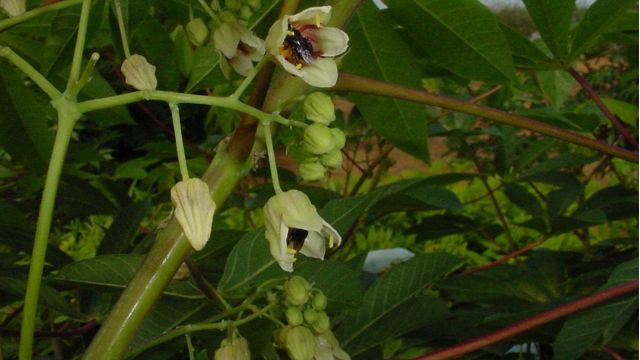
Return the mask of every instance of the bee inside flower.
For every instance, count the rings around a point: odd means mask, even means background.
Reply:
[[[291,16],[286,16],[278,21],[272,26],[266,39],[266,46],[270,54],[277,59],[286,71],[301,78],[310,85],[318,87],[330,87],[336,84],[337,78],[337,68],[334,58],[344,53],[348,48],[348,35],[341,30],[336,28],[323,26],[329,21],[331,14],[331,6],[310,8]]]

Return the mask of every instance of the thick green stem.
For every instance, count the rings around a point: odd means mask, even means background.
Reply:
[[[20,15],[13,17],[0,21],[0,32],[8,28],[26,21],[45,13],[62,9],[79,4],[84,0],[63,0],[63,1],[40,7],[34,9],[26,12]]]
[[[602,152],[634,163],[638,163],[638,153],[629,151],[594,139],[589,138],[549,124],[478,104],[474,104],[453,98],[434,94],[424,91],[386,82],[350,74],[341,73],[334,90],[358,92],[401,99],[425,104],[482,117],[493,121],[507,124],[529,130]]]
[[[172,103],[168,103],[171,111],[174,134],[176,144],[176,148],[180,171],[181,172],[182,180],[186,180],[189,179],[189,174],[187,164],[182,135],[179,108],[178,104]]]
[[[33,249],[30,265],[25,298],[20,340],[19,355],[20,360],[28,360],[32,358],[33,335],[35,330],[35,324],[39,294],[46,253],[47,244],[52,220],[56,195],[64,162],[74,125],[80,115],[62,103],[58,108],[58,127],[44,186],[37,223]]]
[[[31,80],[53,100],[61,97],[61,92],[56,89],[47,79],[30,64],[8,47],[0,47],[0,57],[4,57],[26,74]]]
[[[86,41],[87,30],[91,5],[91,0],[84,0],[82,5],[76,41],[69,79],[68,80],[67,89],[71,89],[74,83],[78,82],[80,76],[83,54],[85,41]]]

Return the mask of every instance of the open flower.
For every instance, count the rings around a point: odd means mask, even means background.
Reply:
[[[270,198],[264,207],[265,227],[265,237],[269,241],[271,253],[282,269],[289,272],[293,271],[293,264],[295,260],[295,255],[298,251],[306,256],[320,259],[324,258],[327,242],[330,248],[341,243],[341,238],[334,228],[321,218],[315,207],[303,192],[296,190],[292,190],[275,195]]]
[[[324,27],[331,17],[331,6],[326,6],[309,8],[297,14],[283,17],[272,25],[265,41],[269,53],[278,60],[286,71],[301,78],[310,85],[317,87],[330,87],[336,84],[338,75],[337,66],[333,58],[342,54],[348,49],[349,36],[338,28]]]
[[[25,0],[0,0],[0,8],[4,10],[10,17],[14,17],[22,14],[26,11],[26,7]]]
[[[148,62],[146,58],[142,55],[134,54],[125,59],[120,69],[125,77],[125,82],[138,90],[154,90],[157,86],[157,80],[155,74],[156,67]]]
[[[195,250],[201,250],[210,238],[212,228],[213,218],[216,206],[211,197],[208,185],[200,179],[196,178],[192,178],[178,183],[171,189],[171,199],[173,204],[175,216],[182,228],[185,235]]]
[[[229,77],[229,65],[240,75],[247,76],[253,68],[253,61],[259,61],[265,53],[265,48],[263,40],[259,38],[243,25],[235,21],[223,23],[214,33],[214,44],[216,48],[222,55],[220,58],[221,67],[225,76]]]
[[[315,360],[350,360],[350,356],[341,348],[338,341],[330,330],[324,332],[316,337],[317,349],[314,356]]]

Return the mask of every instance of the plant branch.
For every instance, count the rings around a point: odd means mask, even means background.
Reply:
[[[8,47],[0,47],[0,57],[4,57],[24,73],[42,90],[47,94],[50,99],[56,99],[62,96],[61,92],[57,89],[39,72],[30,64]]]
[[[71,330],[49,331],[35,331],[33,335],[37,338],[64,338],[82,335],[87,333],[94,329],[97,325],[96,319],[92,319],[82,326],[78,328]],[[20,336],[20,332],[15,330],[5,329],[0,329],[0,335],[7,336],[16,337]]]
[[[569,68],[567,71],[581,86],[598,107],[602,113],[611,123],[628,143],[636,150],[638,150],[638,142],[612,112],[602,100],[598,93],[590,84],[586,78],[579,73],[574,68]]]
[[[71,89],[74,83],[78,82],[80,76],[84,47],[86,39],[89,18],[91,6],[91,0],[84,0],[82,5],[76,41],[69,79],[68,80],[67,89]]]
[[[469,103],[455,98],[433,94],[425,91],[351,74],[341,73],[333,90],[340,91],[351,91],[406,100],[419,103],[440,107],[481,117],[498,122],[526,129],[599,151],[634,163],[638,163],[638,153],[634,152],[574,133],[570,131],[539,121],[478,104]]]
[[[26,12],[20,15],[13,17],[0,21],[0,33],[8,28],[26,21],[45,13],[52,11],[60,10],[75,5],[79,4],[84,0],[64,0],[52,4],[36,8]]]
[[[510,249],[515,249],[515,243],[512,237],[511,233],[510,228],[502,210],[490,186],[484,176],[480,176],[480,180],[487,191],[493,205],[496,211],[496,213],[505,233],[505,236],[509,245]]]
[[[449,359],[461,356],[511,337],[552,321],[624,295],[637,292],[638,288],[638,278],[605,290],[555,308],[494,332],[449,348],[444,349],[415,359],[418,360],[436,360]]]
[[[455,276],[463,276],[473,274],[485,270],[489,269],[504,263],[513,258],[520,256],[541,245],[548,239],[548,237],[544,237],[531,243],[496,260],[490,263],[471,269],[465,271]]]
[[[188,255],[185,259],[185,263],[188,268],[192,278],[197,286],[205,295],[209,299],[213,302],[221,304],[221,308],[226,311],[232,307],[220,294],[215,287],[214,287],[209,283],[193,260]]]

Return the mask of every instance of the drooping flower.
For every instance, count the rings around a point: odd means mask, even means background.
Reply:
[[[283,17],[272,25],[265,41],[267,49],[272,56],[277,59],[286,71],[301,78],[311,86],[320,87],[330,87],[336,84],[338,76],[337,67],[334,58],[344,53],[348,48],[349,36],[338,28],[324,26],[329,20],[331,16],[331,6],[309,8],[297,14]]]
[[[214,357],[215,360],[250,360],[251,356],[248,342],[245,338],[239,337],[235,337],[230,339],[226,338],[221,342],[220,347],[216,351]]]
[[[327,241],[330,248],[341,243],[341,238],[334,228],[321,218],[315,207],[303,192],[296,190],[290,190],[271,197],[264,206],[265,228],[265,237],[269,241],[271,253],[282,269],[289,272],[293,271],[293,264],[295,260],[295,255],[298,251],[306,256],[319,259],[323,259],[326,251]]]
[[[138,90],[154,90],[157,86],[157,80],[155,74],[156,67],[148,62],[146,58],[142,55],[134,54],[125,59],[121,66],[121,70],[125,78],[126,83]]]
[[[211,197],[208,185],[200,179],[196,178],[192,178],[178,183],[171,189],[171,198],[174,209],[174,214],[181,226],[185,235],[195,250],[201,250],[209,239],[211,234],[214,213],[216,208],[216,205]]]
[[[259,38],[243,25],[237,21],[223,23],[214,33],[214,44],[217,50],[221,53],[220,62],[223,73],[228,77],[230,72],[229,65],[240,75],[247,76],[253,68],[253,61],[259,61],[265,53],[265,48],[263,40]]]
[[[329,330],[324,332],[316,337],[317,349],[314,356],[315,360],[350,360],[350,356],[341,348],[339,343],[332,332]]]
[[[0,6],[10,17],[14,17],[23,14],[26,10],[26,0],[0,0]]]
[[[317,344],[312,333],[308,328],[301,326],[296,326],[286,330],[284,337],[285,347],[289,356],[293,360],[312,360],[317,349]]]

